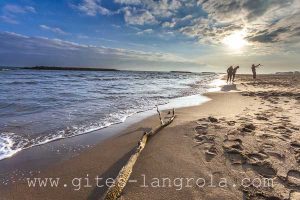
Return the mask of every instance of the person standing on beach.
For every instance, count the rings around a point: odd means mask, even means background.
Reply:
[[[260,64],[256,65],[252,64],[252,67],[251,67],[253,75],[253,79],[256,79],[256,68],[262,65]]]
[[[233,73],[233,68],[231,65],[227,70],[227,84],[229,80],[229,84],[231,82]]]
[[[232,82],[236,81],[235,80],[236,73],[239,68],[239,66],[235,66],[237,67],[233,68],[232,77]]]

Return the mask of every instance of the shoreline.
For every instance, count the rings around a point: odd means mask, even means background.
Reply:
[[[273,169],[282,176],[290,173],[294,174],[294,184],[298,184],[297,174],[300,169],[293,163],[297,162],[291,158],[285,165],[285,169],[292,169],[296,172],[286,172],[277,165],[273,153],[281,150],[276,148],[272,151],[264,149],[262,154],[260,148],[268,145],[265,144],[258,146],[259,142],[268,142],[260,139],[265,136],[264,128],[269,130],[271,135],[277,133],[267,127],[282,122],[272,121],[264,121],[263,114],[265,110],[274,109],[270,114],[281,115],[276,107],[283,104],[288,108],[297,102],[297,96],[282,96],[288,100],[273,102],[274,95],[283,88],[292,90],[296,85],[287,86],[289,80],[270,81],[274,75],[264,77],[267,81],[261,81],[261,86],[249,81],[249,76],[241,76],[238,81],[237,88],[232,85],[226,85],[221,92],[204,94],[212,100],[201,105],[177,109],[175,121],[150,140],[134,167],[131,179],[141,180],[141,174],[145,174],[149,180],[154,177],[206,177],[210,174],[216,175],[217,179],[223,176],[234,182],[235,179],[239,180],[242,176],[252,177],[268,175],[274,177]],[[65,160],[41,171],[39,174],[34,174],[30,177],[59,177],[69,186],[74,177],[83,178],[100,176],[104,179],[115,177],[132,153],[143,132],[149,130],[159,124],[158,116],[154,115],[147,118],[126,128],[121,135],[116,135],[74,157]],[[290,191],[283,186],[276,182],[275,188],[279,192],[269,192],[252,188],[248,189],[230,187],[226,189],[214,188],[205,188],[205,190],[193,187],[178,191],[173,188],[141,188],[138,183],[130,183],[125,188],[123,199],[159,199],[173,197],[179,199],[185,198],[194,199],[216,199],[220,198],[235,199],[241,199],[242,196],[253,195],[250,199],[256,199],[255,195],[261,193],[268,197],[285,197],[289,195],[300,195],[293,190]],[[74,186],[53,188],[29,188],[25,181],[21,181],[0,188],[1,195],[8,199],[58,199],[62,196],[66,199],[99,199],[105,192],[107,187],[96,187],[94,181],[91,187],[82,187],[76,191]],[[230,134],[236,134],[243,144],[240,148],[245,152],[241,154],[237,153],[233,155],[227,152],[232,148],[230,143],[223,142],[225,136],[229,138],[234,137]],[[300,126],[297,121],[297,103],[293,113],[290,113],[288,125],[293,132],[297,133]],[[207,126],[209,134],[214,140],[207,143],[202,139],[206,137],[201,136],[202,128]],[[281,137],[274,136],[274,140],[279,144],[278,148],[287,148]],[[250,153],[258,157],[253,160],[240,160],[240,156],[244,154],[250,155]],[[289,139],[285,139],[293,148],[298,146],[292,142],[300,135],[296,135]],[[243,127],[248,123],[255,123],[256,130],[250,129]],[[262,159],[270,164],[273,168],[262,165],[256,159]],[[209,115],[217,119],[217,123],[213,123],[208,120]],[[248,165],[246,172],[240,166],[244,162]],[[254,167],[254,161],[263,170]],[[260,113],[258,116],[263,120],[257,120],[256,113]],[[255,90],[259,90],[258,94],[251,94]],[[280,95],[287,94],[280,91]],[[287,153],[282,151],[279,155]],[[269,159],[265,160],[267,154]]]
[[[15,166],[20,166],[31,171],[35,170],[40,171],[44,169],[53,166],[53,163],[58,163],[76,156],[82,152],[101,144],[109,140],[122,135],[122,132],[126,132],[128,128],[157,114],[155,107],[154,109],[139,112],[127,117],[123,122],[113,124],[109,126],[100,129],[69,137],[55,139],[46,143],[38,144],[20,150],[13,154],[13,156],[0,160],[0,174],[4,174],[11,173],[11,168]],[[200,94],[180,97],[170,100],[168,104],[159,105],[159,109],[162,111],[174,108],[178,109],[187,107],[200,105],[210,100],[205,94]],[[222,75],[220,77],[211,82],[212,90],[218,90],[218,88],[223,82],[221,81]],[[37,161],[34,163],[26,163],[27,158],[28,159]],[[44,157],[45,154],[50,156]],[[13,169],[17,171],[21,169]],[[1,175],[0,180],[1,182]]]
[[[39,177],[62,177],[64,180],[78,177],[86,178],[87,173],[91,177],[96,177],[98,173],[104,179],[114,178],[122,167],[127,161],[139,140],[145,131],[149,131],[150,129],[159,125],[160,122],[155,112],[154,113],[137,122],[133,123],[125,128],[120,130],[112,136],[111,135],[104,139],[98,142],[94,146],[87,149],[74,156],[66,157],[60,161],[50,164],[51,160],[47,161],[45,165],[35,171],[29,164],[29,173],[24,176],[21,176],[21,182],[20,184],[21,188],[27,188],[26,183],[26,178],[38,176]],[[187,112],[190,113],[190,111],[195,109],[202,110],[204,108],[210,107],[210,103],[214,104],[215,100],[214,96],[222,93],[215,92],[209,92],[202,95],[210,99],[202,104],[193,106],[180,108],[176,110],[176,115],[182,115]],[[85,191],[80,195],[81,191],[77,191],[69,198],[76,199],[93,199],[98,198],[104,194],[107,188],[106,187],[99,190]],[[14,185],[15,181],[6,181],[7,185],[0,189],[0,192],[7,194],[12,192],[7,192],[15,189]],[[187,123],[195,117],[193,116],[181,118],[180,122],[177,116],[175,120],[178,123]],[[13,179],[20,179],[20,175],[24,171],[13,171]],[[57,190],[51,192],[50,188],[49,193],[51,197],[53,195],[57,197],[52,197],[49,199],[58,198],[57,194],[62,196],[62,193],[59,194]],[[102,164],[97,164],[99,168],[95,170],[94,166],[98,162],[95,160],[89,156],[96,157]],[[99,152],[106,152],[111,155],[99,155]],[[119,147],[117,151],[110,148],[113,146]],[[28,193],[28,199],[32,197],[32,193]],[[43,198],[38,193],[36,199]],[[70,169],[70,166],[77,166],[73,169]],[[59,191],[65,193],[62,189]],[[173,127],[172,123],[169,127]],[[0,183],[3,182],[0,178]],[[24,162],[22,166],[24,169]],[[67,175],[64,173],[68,172]]]
[[[78,132],[79,133],[67,135],[61,134],[59,132],[47,135],[42,140],[34,141],[30,140],[26,141],[26,137],[22,138],[22,137],[15,139],[14,136],[14,131],[9,131],[3,132],[2,138],[4,143],[3,148],[3,154],[1,154],[0,165],[3,160],[10,159],[27,150],[33,148],[37,147],[62,140],[67,140],[71,138],[76,137],[87,134],[90,134],[94,132],[105,132],[104,129],[111,127],[117,127],[116,129],[118,132],[118,126],[123,126],[121,124],[125,123],[129,125],[137,122],[139,117],[143,119],[146,117],[156,113],[155,108],[151,109],[151,106],[149,110],[139,111],[133,113],[129,113],[116,121],[104,123],[106,125],[95,127],[91,127]],[[169,100],[169,103],[159,105],[160,109],[166,109],[184,107],[192,105],[196,105],[200,104],[205,101],[207,101],[204,96],[198,95],[194,95],[192,93],[187,96],[178,97]],[[210,87],[218,87],[218,85],[211,85],[210,83]],[[213,77],[216,78],[209,81],[212,81],[218,79],[218,77]],[[62,131],[65,132],[64,128]],[[200,98],[196,97],[200,96]],[[126,122],[130,121],[130,123]]]

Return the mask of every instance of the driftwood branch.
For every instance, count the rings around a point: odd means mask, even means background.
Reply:
[[[156,106],[158,114],[160,121],[160,122],[162,126],[164,122],[163,122],[160,111],[159,112],[158,106]]]
[[[135,152],[129,159],[125,165],[126,166],[123,166],[115,180],[113,185],[109,188],[104,197],[105,200],[115,200],[119,198],[129,179],[133,169],[133,167],[137,160],[140,154],[145,147],[148,138],[157,133],[165,127],[172,123],[175,117],[175,109],[173,109],[172,114],[172,115],[167,121],[163,121],[161,115],[161,114],[157,106],[157,111],[159,116],[161,125],[152,130],[148,132],[145,132],[139,142]]]

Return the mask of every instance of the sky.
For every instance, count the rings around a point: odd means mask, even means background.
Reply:
[[[220,72],[225,71],[228,66],[240,65],[240,71],[244,73],[250,72],[250,64],[263,64],[259,71],[266,73],[278,71],[291,71],[300,70],[300,0],[166,0],[0,0],[0,66],[34,66],[38,65],[55,66],[88,67],[109,68],[129,70],[162,71],[178,70],[183,71],[213,71]]]

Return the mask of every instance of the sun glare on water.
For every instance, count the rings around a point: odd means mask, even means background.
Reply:
[[[243,31],[238,31],[240,32],[236,32],[228,36],[223,39],[223,43],[229,47],[230,49],[238,51],[242,49],[246,44],[247,46],[247,42],[244,38],[245,36],[245,32]]]

